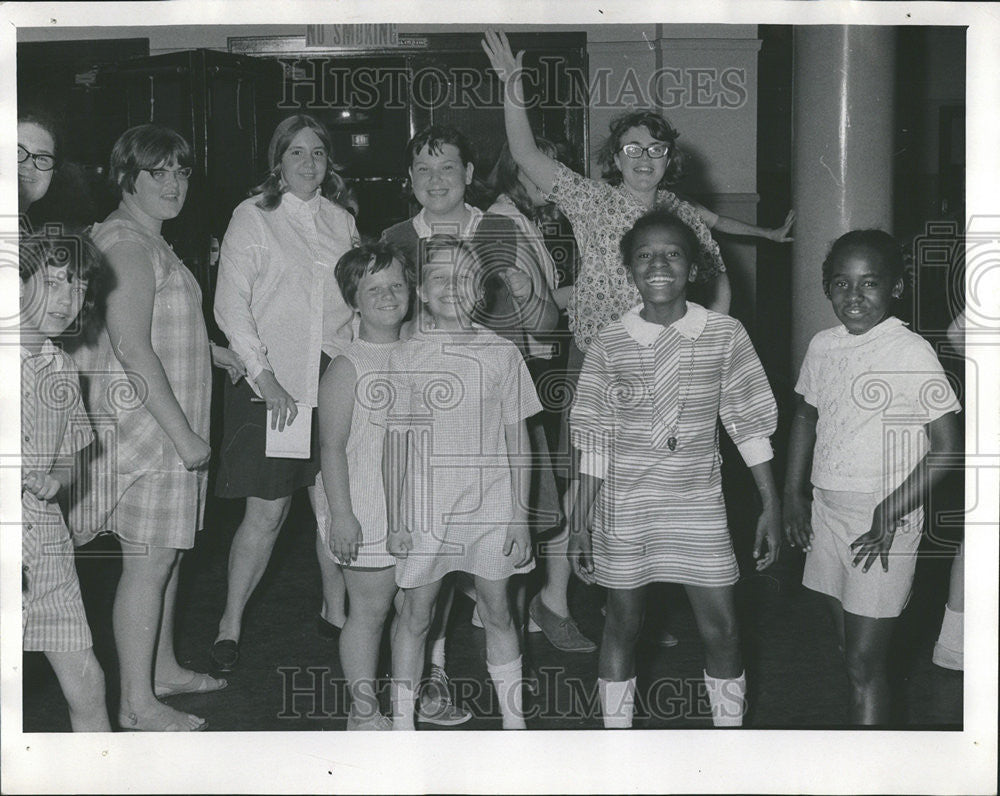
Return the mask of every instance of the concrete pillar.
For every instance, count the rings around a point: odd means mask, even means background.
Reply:
[[[895,52],[895,33],[891,27],[855,26],[800,26],[794,31],[793,128],[793,205],[797,213],[793,245],[791,366],[796,376],[810,339],[817,332],[838,323],[822,290],[821,263],[833,241],[848,230],[860,228],[879,228],[892,232]]]

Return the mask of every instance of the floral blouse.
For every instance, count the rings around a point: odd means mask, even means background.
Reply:
[[[581,263],[574,290],[567,307],[569,326],[580,349],[586,351],[597,332],[620,317],[630,308],[641,302],[637,289],[629,278],[619,250],[620,239],[647,209],[621,186],[614,186],[586,178],[557,162],[554,184],[548,199],[556,203],[571,222],[581,253]],[[710,281],[726,270],[717,244],[695,206],[680,199],[667,189],[657,192],[656,205],[670,210],[696,232],[701,248],[701,261],[698,273],[698,281]]]

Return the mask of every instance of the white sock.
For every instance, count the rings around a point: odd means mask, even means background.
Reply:
[[[431,655],[430,657],[432,665],[440,666],[443,670],[445,666],[445,637],[444,636],[434,639],[431,645]]]
[[[523,710],[522,656],[518,656],[515,660],[508,663],[495,665],[487,662],[487,669],[496,689],[502,716],[502,723],[503,729],[508,730],[526,729]]]
[[[634,676],[627,681],[611,681],[598,677],[598,689],[605,729],[631,729],[634,710],[634,701],[636,685],[636,677]]]
[[[738,678],[716,678],[711,676],[705,671],[704,676],[710,703],[713,723],[714,727],[741,727],[745,710],[746,677],[744,671]]]
[[[394,679],[391,684],[391,698],[393,730],[415,730],[414,718],[415,700],[415,692]]]
[[[958,652],[963,652],[963,632],[964,612],[953,610],[946,605],[940,633],[936,644],[953,651]]]

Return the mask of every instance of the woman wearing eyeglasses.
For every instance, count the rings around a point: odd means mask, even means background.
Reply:
[[[19,212],[23,214],[27,212],[30,206],[45,196],[51,183],[56,163],[57,143],[54,123],[41,115],[33,114],[23,114],[19,117],[17,130],[18,140],[17,154],[18,160],[18,190]]]
[[[194,163],[190,145],[174,131],[148,123],[128,129],[112,147],[110,177],[122,194],[119,207],[91,231],[94,242],[107,258],[117,283],[107,298],[106,328],[86,369],[93,371],[89,405],[92,419],[100,433],[100,418],[113,418],[115,435],[102,446],[91,466],[91,490],[110,491],[110,511],[86,528],[75,522],[76,542],[81,545],[101,531],[115,532],[122,547],[122,571],[113,606],[113,626],[121,677],[120,724],[125,731],[192,731],[205,729],[206,720],[165,705],[160,699],[178,694],[213,691],[226,687],[226,681],[181,667],[174,654],[173,631],[179,564],[183,550],[192,548],[203,519],[206,489],[211,381],[211,360],[198,283],[161,236],[161,224],[182,212]]]

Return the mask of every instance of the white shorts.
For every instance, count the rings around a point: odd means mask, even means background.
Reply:
[[[852,565],[855,555],[849,544],[870,530],[874,510],[883,497],[880,493],[839,492],[814,488],[812,510],[813,549],[807,554],[802,584],[810,589],[837,598],[845,611],[856,615],[874,618],[889,618],[899,616],[910,597],[923,525],[923,507],[918,508],[905,517],[896,531],[888,557],[888,572],[882,569],[881,559],[876,559],[867,572],[863,571],[864,560],[856,567]]]

